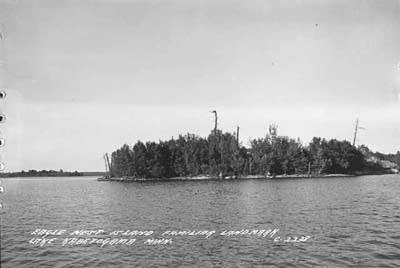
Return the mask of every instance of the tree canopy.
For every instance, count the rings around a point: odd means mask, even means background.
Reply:
[[[350,142],[333,139],[327,140],[315,136],[308,145],[303,145],[300,140],[277,135],[277,125],[271,125],[267,134],[262,138],[252,139],[248,148],[238,142],[235,133],[222,132],[221,130],[213,131],[206,137],[201,137],[194,134],[179,135],[177,139],[155,142],[145,142],[138,141],[132,146],[124,145],[112,153],[112,176],[118,177],[153,178],[167,178],[203,175],[220,176],[262,175],[269,174],[273,175],[288,174],[331,174],[335,173],[346,174],[353,174],[362,171],[367,164],[362,150],[352,146]]]

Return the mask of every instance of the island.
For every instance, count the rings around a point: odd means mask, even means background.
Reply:
[[[400,164],[400,152],[393,154],[385,154],[371,151],[367,146],[363,145],[357,147],[346,140],[328,139],[315,137],[307,144],[303,144],[299,138],[295,139],[277,134],[277,125],[270,125],[267,134],[263,138],[250,139],[248,146],[244,146],[239,140],[239,129],[235,133],[223,132],[216,128],[205,138],[194,134],[179,135],[177,139],[172,138],[166,141],[153,142],[149,141],[145,143],[138,141],[132,146],[126,144],[112,153],[110,158],[105,154],[106,175],[98,180],[109,181],[133,181],[221,179],[268,178],[298,178],[321,177],[352,176],[376,174],[398,173]]]

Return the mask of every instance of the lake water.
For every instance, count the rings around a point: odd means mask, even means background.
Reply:
[[[265,180],[154,182],[142,183],[99,182],[93,177],[57,178],[25,178],[1,179],[6,192],[1,197],[3,205],[1,212],[1,267],[214,267],[317,267],[400,267],[400,175],[395,175],[341,178]],[[98,237],[110,237],[107,232],[118,230],[151,230],[155,233],[148,237],[136,236],[137,241],[131,245],[62,245],[63,238],[70,237],[69,233],[78,229],[106,231]],[[35,236],[30,233],[39,228],[46,229],[66,229],[65,235],[47,237],[58,237],[53,244],[41,246],[28,243]],[[257,230],[280,229],[273,237],[252,235],[220,235],[224,231],[243,229]],[[162,236],[163,232],[169,230],[213,230],[217,232],[208,238],[202,236]],[[143,244],[149,238],[169,238],[173,243],[162,245]],[[289,236],[311,236],[306,242],[283,242]]]

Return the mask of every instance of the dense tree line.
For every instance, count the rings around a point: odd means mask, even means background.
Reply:
[[[202,175],[221,176],[300,174],[330,174],[334,173],[347,174],[362,172],[366,165],[366,161],[362,152],[347,141],[329,140],[315,137],[308,145],[304,146],[300,140],[277,135],[277,127],[272,125],[264,138],[252,139],[248,149],[237,141],[235,133],[224,133],[220,130],[213,131],[205,138],[192,134],[180,135],[177,139],[173,138],[167,141],[151,142],[144,143],[139,141],[131,147],[126,144],[112,153],[112,176],[119,177],[152,178],[166,178]]]

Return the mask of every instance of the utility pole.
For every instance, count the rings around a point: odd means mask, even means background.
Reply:
[[[359,125],[359,119],[357,118],[354,132],[353,145],[354,147],[355,145],[355,143],[357,138],[358,130],[361,129],[366,129],[360,126]]]
[[[240,128],[241,127],[237,126],[236,138],[237,142],[237,147],[239,150],[239,132]]]
[[[106,174],[105,175],[106,178],[110,176],[108,175],[109,173],[108,166],[106,156],[104,153],[103,157],[105,165]]]
[[[212,110],[214,111],[210,111],[210,113],[214,113],[215,117],[214,130],[214,134],[218,133],[217,132],[218,117],[217,112],[216,110]]]
[[[105,154],[105,155],[108,167],[109,173],[110,178],[112,176],[111,172],[112,174],[112,170],[110,161],[108,155],[108,153]]]
[[[353,146],[355,146],[355,144],[358,128],[358,123],[359,121],[357,117],[356,122],[354,134],[353,142]]]

